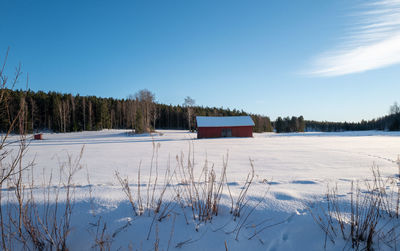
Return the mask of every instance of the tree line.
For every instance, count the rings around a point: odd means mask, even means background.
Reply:
[[[298,117],[292,116],[291,118],[289,117],[284,118],[278,117],[275,122],[274,124],[275,130],[277,133],[288,132],[304,132],[305,130],[305,121],[302,115]]]
[[[396,131],[400,131],[400,107],[396,102],[389,108],[389,114],[385,116],[379,118],[366,121],[365,119],[360,122],[332,122],[322,121],[324,122],[316,121],[306,121],[306,130],[309,131],[337,132],[340,131],[352,131],[373,130]]]
[[[212,107],[196,106],[193,99],[186,97],[184,105],[169,105],[156,103],[155,94],[145,89],[138,91],[135,95],[130,95],[125,99],[103,98],[92,96],[84,96],[68,94],[63,94],[56,92],[31,91],[4,89],[2,93],[5,97],[0,105],[0,130],[3,132],[10,128],[10,122],[22,112],[23,116],[23,126],[25,132],[37,132],[46,130],[56,132],[70,132],[88,130],[115,129],[131,129],[138,133],[153,131],[155,128],[164,129],[189,129],[193,131],[196,127],[195,116],[237,116],[250,115],[255,123],[254,132],[265,132],[273,130],[270,119],[265,116],[250,114],[243,111]]]
[[[186,97],[182,105],[169,105],[156,103],[155,94],[145,89],[127,97],[126,99],[104,98],[93,96],[82,96],[55,92],[31,91],[4,89],[2,93],[3,97],[0,106],[0,131],[4,132],[10,127],[10,123],[22,113],[24,117],[23,122],[24,132],[50,131],[57,132],[70,132],[88,130],[115,129],[131,129],[138,133],[153,131],[155,128],[164,129],[184,129],[195,130],[196,126],[195,116],[242,116],[247,115],[251,116],[255,124],[253,132],[269,132],[276,131],[277,133],[290,132],[319,131],[327,132],[340,131],[369,130],[383,130],[400,131],[400,106],[396,103],[390,107],[389,114],[380,118],[367,121],[351,122],[305,121],[303,116],[278,118],[272,123],[269,117],[255,114],[250,114],[242,110],[197,106],[192,98]]]

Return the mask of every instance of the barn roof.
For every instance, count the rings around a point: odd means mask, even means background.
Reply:
[[[250,116],[227,116],[221,117],[201,116],[197,116],[196,118],[198,127],[215,127],[236,126],[254,126],[254,123]]]

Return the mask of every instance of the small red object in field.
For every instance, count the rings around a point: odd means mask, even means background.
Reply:
[[[43,138],[42,139],[42,135],[40,132],[39,134],[35,134],[34,137],[35,140],[42,140]]]

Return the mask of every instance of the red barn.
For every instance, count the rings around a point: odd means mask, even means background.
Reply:
[[[218,117],[200,116],[196,116],[197,126],[197,138],[208,138],[231,137],[252,137],[254,123],[250,116],[232,116]]]

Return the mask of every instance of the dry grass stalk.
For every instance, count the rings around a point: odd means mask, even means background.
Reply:
[[[206,222],[211,220],[214,215],[218,215],[221,196],[222,196],[224,184],[226,179],[227,160],[226,162],[224,158],[220,176],[218,180],[213,165],[209,170],[207,158],[200,174],[196,179],[194,172],[194,157],[192,145],[189,146],[189,153],[186,159],[182,152],[180,156],[176,156],[179,175],[180,175],[179,180],[183,187],[182,192],[186,205],[191,207],[193,219],[199,222]],[[227,154],[226,161],[228,158]]]
[[[7,131],[1,134],[0,143],[0,216],[1,238],[1,246],[3,250],[9,250],[13,248],[12,242],[16,234],[12,232],[14,226],[21,237],[22,230],[23,214],[23,207],[22,205],[24,189],[22,186],[22,172],[31,167],[33,163],[28,163],[25,167],[22,161],[28,146],[25,135],[25,128],[26,106],[24,102],[24,97],[22,97],[17,114],[14,118],[10,117],[8,95],[8,89],[13,89],[20,78],[22,74],[21,67],[20,65],[16,68],[14,76],[9,83],[9,77],[5,73],[5,68],[9,51],[8,48],[0,70],[0,113],[7,114],[9,127]],[[18,202],[17,212],[18,216],[12,219],[5,219],[5,217],[11,216],[9,204],[5,207],[3,205],[3,196],[2,191],[5,184],[7,182],[10,188],[10,183],[14,183],[15,191]],[[18,150],[16,154],[12,154],[12,150],[9,149],[9,145],[18,143]],[[19,132],[19,140],[9,140],[10,134],[13,132]],[[21,242],[25,242],[23,238]],[[5,212],[2,210],[6,208]],[[7,157],[7,162],[5,161]]]
[[[107,234],[107,225],[106,223],[102,221],[101,217],[99,217],[98,220],[94,226],[96,227],[95,238],[95,243],[92,248],[94,248],[101,251],[107,251],[111,250],[112,238],[112,237]]]
[[[22,245],[23,249],[32,249],[42,250],[46,249],[67,250],[67,242],[71,229],[71,218],[74,202],[74,193],[73,176],[83,167],[79,164],[83,153],[83,147],[81,153],[75,160],[68,154],[68,161],[62,164],[60,168],[60,180],[58,184],[55,188],[51,188],[52,180],[51,174],[48,186],[42,186],[44,202],[39,205],[36,201],[34,193],[35,187],[34,182],[33,171],[30,183],[28,187],[24,186],[22,171],[15,177],[15,196],[17,203],[17,210],[9,211],[7,220],[12,225],[9,230],[9,233],[17,233],[7,241],[15,243],[18,242]],[[59,195],[61,191],[65,197],[63,204],[59,200]],[[51,199],[49,194],[54,194],[55,198]]]
[[[397,217],[398,204],[393,202],[398,200],[398,193],[387,193],[389,184],[398,184],[391,182],[392,177],[386,178],[382,177],[378,167],[372,166],[372,173],[373,179],[365,182],[364,186],[366,189],[361,189],[358,183],[354,189],[353,181],[351,184],[349,213],[344,205],[345,201],[341,200],[338,195],[337,188],[329,189],[326,195],[326,209],[322,207],[308,207],[309,210],[314,220],[318,225],[324,231],[326,236],[334,243],[339,229],[343,239],[350,244],[353,249],[360,249],[373,250],[375,246],[383,243],[391,248],[393,243],[396,243],[399,236],[394,234],[400,225],[394,221]],[[398,189],[392,186],[392,190]]]
[[[123,191],[128,198],[129,202],[131,205],[132,210],[134,214],[134,216],[138,216],[137,210],[136,208],[135,201],[130,188],[129,183],[128,177],[126,178],[122,178],[119,173],[119,172],[116,171],[115,174],[116,177],[121,186]]]
[[[175,228],[176,214],[174,214],[174,218],[173,218],[171,230],[170,235],[170,237],[168,241],[167,251],[169,250],[171,242],[172,242],[172,240]]]
[[[235,206],[233,211],[234,219],[235,221],[237,217],[240,217],[241,212],[247,203],[246,197],[248,190],[252,183],[255,175],[254,174],[254,164],[252,160],[250,158],[250,163],[251,169],[250,173],[247,176],[246,181],[236,201]]]

